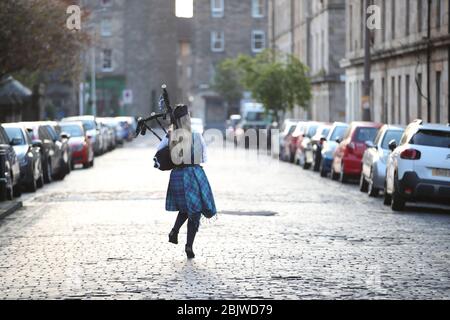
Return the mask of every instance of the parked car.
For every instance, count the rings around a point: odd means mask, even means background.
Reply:
[[[86,115],[84,116],[79,116],[64,118],[60,121],[63,122],[68,122],[81,121],[83,124],[84,129],[87,135],[91,136],[91,141],[94,147],[94,151],[96,155],[97,155],[101,154],[102,150],[102,140],[100,136],[100,132],[97,125],[96,119],[94,116],[90,115]]]
[[[284,153],[283,151],[285,147],[286,143],[287,137],[291,135],[295,130],[299,121],[300,120],[292,119],[285,119],[283,123],[280,128],[279,145],[279,150],[273,150],[273,151],[272,155],[277,158],[277,157],[281,159],[282,160],[287,160],[283,158]]]
[[[35,192],[44,185],[44,176],[41,157],[40,148],[42,144],[39,140],[33,142],[30,135],[26,130],[24,126],[18,123],[3,124],[6,133],[9,139],[10,145],[12,145],[18,158],[20,167],[20,184],[23,190],[30,192]]]
[[[404,131],[404,128],[398,126],[384,125],[379,131],[373,143],[370,141],[366,141],[367,149],[364,153],[362,163],[362,170],[360,180],[360,192],[368,192],[369,196],[374,197],[378,196],[380,191],[384,189],[386,173],[386,163],[390,153],[389,145],[393,140],[398,144]]]
[[[15,197],[19,197],[21,195],[20,176],[20,167],[18,158],[13,148],[10,144],[9,138],[4,129],[2,125],[0,125],[0,158],[2,162],[0,165],[1,170],[0,175],[0,201],[11,200]]]
[[[42,142],[41,153],[42,166],[44,174],[44,179],[45,183],[49,183],[55,180],[63,180],[67,173],[68,150],[64,148],[55,131],[47,124],[40,122],[23,122],[27,130],[31,134],[32,140],[39,140]]]
[[[316,133],[318,129],[323,123],[311,121],[307,123],[303,133],[298,139],[296,148],[294,162],[299,165],[303,167],[303,169],[309,169],[313,162],[313,145],[312,138]]]
[[[97,122],[99,122],[104,129],[107,142],[105,148],[106,146],[106,151],[110,151],[116,148],[116,125],[115,125],[108,120],[108,118],[97,118]]]
[[[335,122],[331,128],[321,147],[321,160],[319,168],[320,173],[321,177],[327,177],[329,173],[330,173],[335,151],[345,135],[349,127],[349,125],[345,123],[339,122]]]
[[[331,172],[331,178],[334,180],[340,179],[338,180],[343,183],[347,182],[349,178],[359,178],[361,174],[361,164],[363,155],[367,147],[365,142],[369,141],[373,142],[376,136],[378,131],[382,126],[382,124],[373,122],[352,122],[346,135],[340,143],[335,152]]]
[[[49,125],[48,131],[53,138],[55,142],[58,141],[61,143],[61,147],[66,174],[70,174],[72,166],[71,161],[72,158],[71,149],[68,143],[70,136],[66,132],[62,131],[58,122],[52,121],[46,121],[48,122],[44,122],[44,123]]]
[[[92,137],[85,132],[82,122],[65,122],[61,124],[61,129],[66,132],[70,135],[69,144],[72,154],[72,169],[75,165],[80,164],[85,168],[89,168],[94,166],[94,150],[93,145],[91,141]]]
[[[131,141],[132,140],[137,127],[137,122],[135,118],[134,117],[126,116],[122,116],[120,117],[116,117],[116,119],[123,125],[126,130],[126,136],[125,140],[127,141]]]
[[[236,133],[235,132],[238,125],[242,119],[241,115],[237,114],[233,115],[231,115],[229,119],[226,122],[226,136],[227,140],[234,141]]]
[[[398,145],[394,139],[388,144],[392,152],[388,159],[384,200],[385,204],[390,205],[394,211],[400,211],[404,209],[406,202],[425,201],[442,202],[450,205],[450,125],[426,124],[419,120],[410,124],[406,129]]]
[[[201,134],[205,133],[204,132],[204,127],[203,120],[200,118],[191,118],[191,127],[193,132],[197,132]]]
[[[282,159],[290,162],[294,162],[296,153],[297,145],[299,139],[302,138],[305,133],[305,131],[307,123],[306,121],[299,121],[296,126],[295,130],[290,134],[287,135],[285,141],[284,147],[282,150]]]
[[[317,130],[315,135],[311,138],[311,142],[312,148],[309,149],[312,154],[312,167],[315,172],[318,172],[320,168],[321,158],[322,157],[321,153],[323,145],[329,132],[331,128],[331,124],[325,124],[320,126]],[[309,158],[309,156],[306,157]]]

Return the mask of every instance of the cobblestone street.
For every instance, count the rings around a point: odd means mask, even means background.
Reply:
[[[177,214],[165,212],[164,205],[169,173],[153,170],[154,141],[141,138],[124,147],[97,159],[93,170],[74,170],[63,182],[53,183],[34,195],[26,195],[23,208],[0,223],[0,299],[72,299],[191,299],[230,298],[269,299],[383,299],[450,298],[450,214],[442,209],[408,207],[407,211],[399,214],[384,206],[381,199],[362,197],[356,185],[342,185],[295,166],[239,149],[210,149],[209,161],[205,168],[214,192],[219,213],[217,219],[202,222],[194,247],[197,258],[187,262],[184,250],[186,226],[182,229],[179,246],[168,244],[168,235]]]

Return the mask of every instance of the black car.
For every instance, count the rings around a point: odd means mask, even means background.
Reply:
[[[9,143],[9,139],[3,127],[0,124],[0,201],[8,200],[12,200],[15,195],[17,197],[21,195],[20,178],[20,168],[18,159],[13,147]]]
[[[35,192],[44,185],[44,176],[42,166],[40,149],[41,143],[39,140],[33,142],[29,134],[23,125],[15,123],[13,124],[5,124],[3,126],[9,138],[10,143],[13,147],[19,160],[20,170],[20,183],[24,191]]]
[[[53,180],[63,180],[67,173],[67,164],[69,156],[67,149],[64,149],[63,143],[58,138],[58,136],[51,127],[47,124],[36,122],[29,123],[24,123],[33,140],[39,140],[42,142],[41,153],[42,164],[44,175],[44,179],[45,183],[49,183]]]

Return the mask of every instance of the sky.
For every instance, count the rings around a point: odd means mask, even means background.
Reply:
[[[193,0],[176,0],[176,15],[177,17],[192,18],[193,16]]]

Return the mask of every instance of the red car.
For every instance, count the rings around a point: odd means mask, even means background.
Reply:
[[[60,122],[61,131],[69,135],[70,135],[69,141],[69,145],[71,149],[72,153],[72,168],[78,164],[82,164],[84,168],[89,168],[94,166],[94,148],[90,136],[86,135],[83,126],[82,122]]]
[[[342,141],[337,141],[339,144],[335,152],[331,172],[331,178],[334,180],[338,180],[344,184],[349,178],[356,178],[360,177],[362,169],[362,161],[363,155],[367,147],[365,142],[369,141],[373,142],[376,137],[378,130],[382,127],[382,123],[366,122],[353,122],[351,125]]]
[[[288,134],[285,138],[284,149],[282,153],[282,159],[283,159],[290,162],[294,162],[295,158],[295,154],[297,149],[297,144],[299,140],[299,139],[303,139],[303,136],[305,133],[307,122],[301,121],[297,124],[296,128],[292,134]]]

